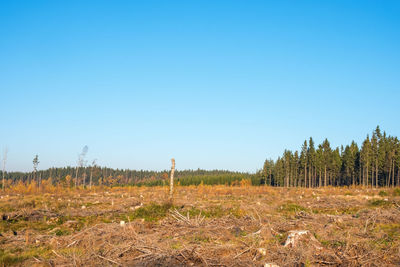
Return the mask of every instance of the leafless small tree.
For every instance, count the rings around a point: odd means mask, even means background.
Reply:
[[[86,179],[87,175],[86,168],[83,168],[83,175],[82,179],[83,183],[83,187],[87,186],[86,185]]]
[[[78,183],[78,176],[79,168],[85,166],[86,163],[85,158],[88,151],[88,147],[89,146],[85,145],[82,150],[82,151],[78,156],[77,166],[76,170],[75,183],[75,188],[77,187]]]
[[[5,173],[6,165],[8,150],[8,148],[6,147],[3,152],[3,162],[2,179],[2,189],[4,192],[5,188]]]
[[[39,189],[40,187],[40,182],[37,178],[37,168],[39,163],[40,163],[38,159],[38,155],[36,154],[33,160],[33,165],[34,175],[34,179],[36,179]]]
[[[90,173],[90,178],[89,187],[91,190],[92,184],[93,168],[96,167],[96,160],[98,159],[95,159],[92,161]]]
[[[170,201],[172,204],[173,198],[174,182],[174,178],[175,164],[175,160],[173,157],[171,160],[172,167],[171,165],[170,183],[170,190],[169,195]]]

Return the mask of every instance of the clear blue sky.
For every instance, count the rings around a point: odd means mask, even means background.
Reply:
[[[400,136],[400,1],[137,1],[97,1],[0,1],[0,148],[9,147],[7,170],[31,171],[34,154],[39,154],[41,169],[56,166],[76,165],[77,157],[84,145],[89,145],[88,160],[97,158],[100,165],[121,168],[162,170],[170,168],[170,157],[175,157],[178,169],[196,168],[257,171],[267,157],[276,158],[285,148],[298,150],[305,139],[312,135],[318,144],[326,136],[334,146],[350,143],[353,139],[359,142],[378,125],[390,134]]]

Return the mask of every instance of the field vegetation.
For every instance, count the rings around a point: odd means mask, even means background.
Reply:
[[[168,200],[168,186],[140,187],[103,187],[95,186],[91,189],[72,189],[57,187],[43,187],[40,193],[28,187],[13,188],[5,191],[0,200],[1,219],[0,226],[0,265],[35,266],[263,266],[267,263],[273,263],[279,266],[316,266],[320,265],[343,266],[400,266],[400,193],[398,189],[388,188],[337,188],[333,187],[319,188],[287,188],[264,186],[252,186],[246,181],[236,186],[215,185],[176,186],[173,204]],[[305,230],[311,232],[312,240],[303,240],[293,247],[283,246],[291,230]]]

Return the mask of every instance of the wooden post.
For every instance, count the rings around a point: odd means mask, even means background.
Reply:
[[[172,166],[171,166],[170,183],[170,189],[169,196],[171,203],[173,199],[173,195],[174,179],[175,164],[175,160],[173,157],[171,160]]]

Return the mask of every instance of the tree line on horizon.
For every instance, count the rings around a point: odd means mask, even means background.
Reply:
[[[59,186],[67,188],[91,188],[92,185],[117,186],[133,185],[138,186],[160,186],[168,184],[169,171],[129,170],[131,169],[116,169],[98,166],[95,158],[90,165],[87,164],[86,155],[88,151],[88,146],[84,146],[81,153],[78,156],[77,165],[73,167],[50,168],[46,170],[38,170],[39,160],[39,156],[36,154],[33,160],[33,172],[5,172],[5,160],[3,160],[3,169],[0,173],[2,177],[2,181],[1,185],[3,190],[18,185],[19,188],[28,187],[29,191],[41,189],[44,184],[46,187],[53,186]],[[224,184],[228,185],[245,184],[249,184],[255,176],[251,174],[242,172],[236,172],[225,170],[206,170],[199,169],[195,170],[176,170],[176,183],[183,185],[194,185],[205,184],[209,185]]]
[[[372,187],[385,186],[400,186],[400,143],[397,137],[388,135],[377,126],[371,136],[367,135],[360,148],[354,140],[350,145],[332,148],[327,138],[317,147],[311,137],[303,143],[300,151],[285,150],[282,156],[275,160],[266,159],[262,169],[254,174],[243,172],[236,172],[225,170],[175,170],[176,183],[183,185],[215,185],[219,184],[232,185],[264,185],[288,187],[356,186],[368,186]],[[37,170],[39,162],[38,155],[33,159],[33,172],[4,172],[5,161],[1,173],[5,187],[17,184],[40,188],[43,182],[48,185],[59,185],[65,187],[89,187],[93,185],[118,186],[132,185],[139,186],[160,186],[168,184],[169,170],[160,171],[117,169],[98,166],[95,161],[88,167],[84,158],[87,151],[86,145],[79,156],[77,167],[50,168],[46,170]]]
[[[17,184],[21,182],[27,185],[33,184],[39,188],[42,181],[47,181],[54,185],[61,185],[65,187],[89,187],[91,180],[93,185],[118,186],[130,185],[141,186],[160,186],[168,184],[169,170],[160,171],[116,169],[94,165],[92,166],[51,168],[44,170],[37,170],[35,165],[33,172],[5,172],[5,180],[8,185]],[[242,172],[236,172],[225,170],[206,170],[199,169],[195,170],[175,170],[175,181],[181,185],[194,185],[205,184],[209,185],[222,184],[226,184],[230,185],[245,179],[245,180],[252,179],[254,175]]]
[[[320,144],[316,146],[312,137],[304,141],[300,151],[295,151],[285,150],[282,155],[276,161],[269,159],[265,160],[262,171],[258,173],[261,179],[261,184],[267,184],[273,186],[296,187],[346,186],[353,186],[390,187],[400,186],[400,143],[398,138],[388,135],[377,126],[371,136],[367,135],[360,148],[354,140],[349,145],[332,148],[327,138]]]

